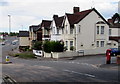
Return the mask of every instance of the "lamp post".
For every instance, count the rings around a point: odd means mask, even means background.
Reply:
[[[11,32],[11,15],[8,15],[9,19],[9,35]]]

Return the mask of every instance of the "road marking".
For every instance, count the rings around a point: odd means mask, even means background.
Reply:
[[[86,63],[80,63],[83,65],[91,66],[98,69],[99,68],[95,65]]]
[[[63,71],[76,74],[82,75],[94,78],[96,77],[94,75],[82,73],[78,72],[65,69],[64,71],[63,69]]]

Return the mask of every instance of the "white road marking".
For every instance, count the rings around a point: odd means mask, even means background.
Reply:
[[[64,70],[63,71],[72,73],[82,75],[90,77],[95,78],[95,76],[90,74],[80,73],[81,72],[71,71],[66,69]]]

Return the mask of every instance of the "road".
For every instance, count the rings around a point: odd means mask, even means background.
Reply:
[[[55,61],[46,60],[34,59],[22,59],[14,57],[10,57],[10,60],[14,63],[10,64],[3,64],[2,67],[2,71],[3,75],[7,74],[8,75],[12,78],[18,82],[117,82],[118,80],[118,68],[102,68],[98,66],[105,63],[105,56],[101,55],[97,55],[99,56],[93,56],[79,57],[79,58],[74,60],[62,59]],[[10,44],[9,45],[10,40],[14,38],[9,38],[8,41],[4,47],[2,47],[3,49],[2,54],[3,52],[3,59],[7,54],[6,52],[10,51],[12,49],[18,45],[14,46]],[[112,58],[112,63],[115,63],[116,61],[115,57]]]

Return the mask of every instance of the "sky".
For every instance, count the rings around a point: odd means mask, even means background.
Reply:
[[[59,14],[57,15],[61,16],[65,15],[65,13],[73,13],[73,7],[80,7],[80,11],[87,10],[87,9],[96,8],[99,13],[107,20],[107,19],[112,17],[117,11],[118,13],[118,1],[120,1],[120,0],[0,0],[0,32],[9,32],[9,19],[8,15],[12,16],[11,17],[11,31],[14,32],[18,32],[20,30],[28,30],[30,25],[36,25],[40,24],[42,20],[52,20],[52,18],[54,14]]]

